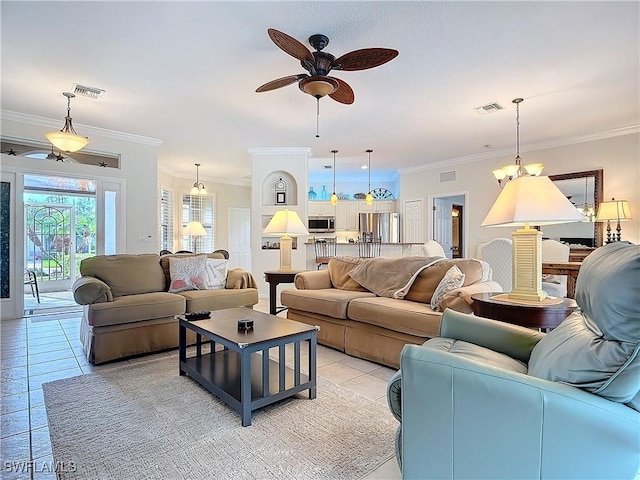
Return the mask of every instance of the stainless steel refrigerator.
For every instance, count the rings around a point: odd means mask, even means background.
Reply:
[[[383,243],[400,243],[400,230],[399,213],[359,213],[359,234],[361,238],[364,233],[371,234],[375,237],[380,236]]]

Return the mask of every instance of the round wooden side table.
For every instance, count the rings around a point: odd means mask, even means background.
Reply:
[[[556,327],[577,308],[577,304],[574,299],[567,298],[563,298],[561,303],[547,305],[543,304],[538,305],[532,304],[513,303],[492,298],[502,293],[494,292],[486,293],[473,294],[471,297],[473,301],[472,307],[474,315],[505,322],[530,328],[547,329],[551,329]]]

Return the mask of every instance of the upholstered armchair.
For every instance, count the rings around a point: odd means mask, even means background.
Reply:
[[[640,246],[617,242],[600,248],[585,259],[577,281],[576,300],[580,309],[548,334],[492,320],[447,310],[442,317],[440,336],[419,345],[405,345],[401,355],[401,370],[389,381],[388,398],[391,410],[401,423],[396,444],[397,456],[404,478],[550,478],[634,478],[640,466],[640,267]]]

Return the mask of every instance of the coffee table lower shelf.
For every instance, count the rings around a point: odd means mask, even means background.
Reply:
[[[238,413],[243,414],[241,399],[241,355],[231,350],[221,350],[217,352],[188,358],[184,362],[180,362],[181,369],[214,395],[225,402]],[[280,364],[266,357],[266,366],[263,353],[252,353],[250,362],[251,380],[251,398],[250,411],[252,411],[309,389],[313,386],[307,375],[300,373],[296,376],[295,370]]]

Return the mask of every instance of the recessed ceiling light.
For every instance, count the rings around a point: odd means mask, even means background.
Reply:
[[[363,165],[359,168],[364,169],[368,169],[368,167],[365,163],[365,165]]]

